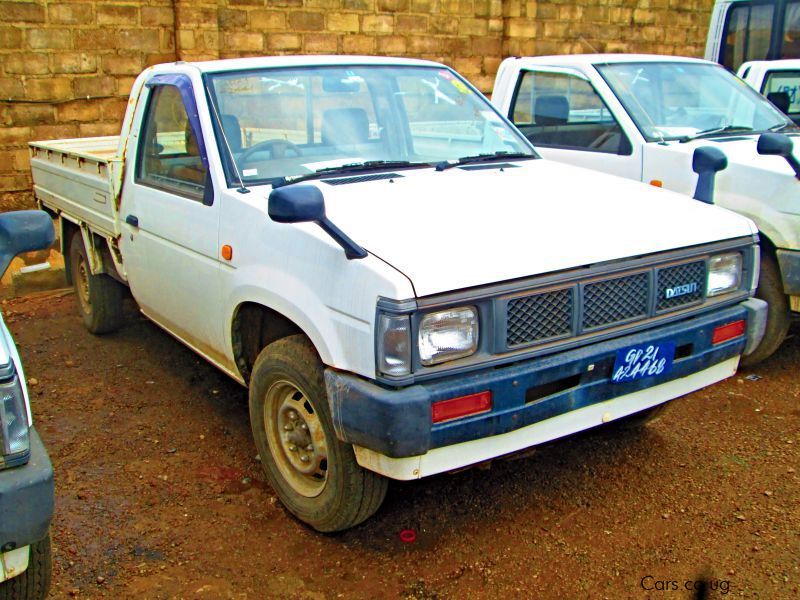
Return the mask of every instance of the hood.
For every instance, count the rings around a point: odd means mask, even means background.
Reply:
[[[757,230],[749,220],[734,213],[669,192],[623,179],[542,159],[520,162],[511,167],[474,170],[455,168],[440,172],[430,169],[402,170],[397,178],[333,186],[321,181],[314,182],[324,194],[328,218],[359,244],[409,277],[419,297],[510,280],[601,262],[691,246],[753,234]]]

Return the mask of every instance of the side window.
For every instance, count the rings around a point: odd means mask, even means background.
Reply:
[[[721,53],[723,65],[734,72],[745,62],[752,60],[766,60],[769,51],[773,20],[774,6],[770,4],[742,4],[733,7],[728,11],[724,32],[723,46]]]
[[[524,71],[511,108],[512,121],[534,145],[583,150],[622,155],[631,155],[632,146],[613,115],[590,83],[574,75],[546,72]]]
[[[800,1],[792,1],[787,3],[784,16],[783,33],[781,51],[781,58],[796,58],[800,57]]]
[[[762,94],[764,95],[785,113],[796,117],[800,111],[800,71],[771,71],[767,76],[763,85]]]
[[[138,152],[136,179],[137,183],[160,189],[195,200],[202,201],[207,171],[201,159],[198,143],[190,126],[188,116],[178,89],[170,85],[160,85],[153,88],[149,100]]]

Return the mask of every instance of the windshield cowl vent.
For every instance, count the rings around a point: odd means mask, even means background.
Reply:
[[[328,185],[343,185],[373,181],[399,178],[403,178],[403,174],[393,173],[376,173],[372,174],[362,175],[356,176],[321,180]]]
[[[519,165],[508,163],[491,163],[493,164],[473,165],[459,166],[458,168],[461,170],[471,171],[478,170],[504,169],[507,168],[518,168]]]

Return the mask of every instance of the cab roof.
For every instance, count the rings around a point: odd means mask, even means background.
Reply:
[[[446,68],[440,63],[423,60],[392,57],[384,57],[349,55],[291,55],[287,56],[271,56],[227,59],[186,63],[196,68],[202,73],[214,73],[267,68],[329,66],[422,66]],[[177,63],[168,63],[172,65]]]
[[[651,62],[685,62],[703,64],[716,64],[706,60],[688,57],[665,55],[639,54],[577,54],[573,55],[559,55],[528,57],[514,57],[526,64],[537,65],[549,65],[558,64],[568,66],[583,66],[601,64],[613,64]]]

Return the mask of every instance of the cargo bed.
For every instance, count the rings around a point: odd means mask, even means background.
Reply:
[[[122,158],[118,153],[119,136],[100,137],[30,142],[32,172],[35,198],[40,204],[59,213],[65,212],[70,220],[77,219],[97,232],[112,236],[118,236],[117,199],[121,185],[123,165]]]

